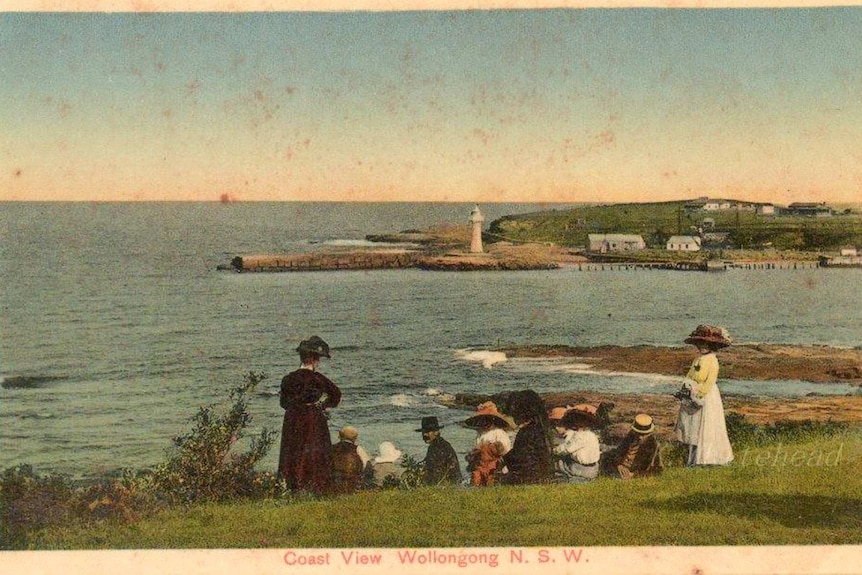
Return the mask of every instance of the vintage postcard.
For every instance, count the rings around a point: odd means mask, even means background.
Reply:
[[[14,0],[0,11],[0,381],[1,561],[10,573],[81,573],[111,569],[141,573],[548,573],[854,573],[862,561],[862,159],[862,6],[715,2],[275,2],[141,2],[82,0],[76,4]]]

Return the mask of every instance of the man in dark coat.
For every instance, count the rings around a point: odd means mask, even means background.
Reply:
[[[432,416],[421,418],[421,428],[415,431],[422,433],[423,440],[428,444],[427,454],[424,461],[425,465],[424,482],[429,485],[435,485],[447,483],[460,483],[462,479],[459,462],[456,453],[450,444],[440,436],[440,429],[444,427],[439,425],[437,417]]]
[[[319,337],[315,336],[301,342],[297,348],[301,361],[301,368],[283,377],[280,392],[280,405],[285,410],[281,438],[278,475],[286,480],[287,486],[291,491],[305,491],[320,494],[328,492],[331,484],[331,444],[325,408],[335,407],[340,403],[341,392],[335,384],[316,370],[322,357],[330,357],[328,344]]]

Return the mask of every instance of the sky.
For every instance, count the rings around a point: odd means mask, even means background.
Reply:
[[[555,9],[397,12],[153,13],[0,13],[0,200],[111,200],[274,201],[299,200],[601,202],[656,201],[712,196],[785,204],[796,201],[862,202],[862,6],[803,9]]]

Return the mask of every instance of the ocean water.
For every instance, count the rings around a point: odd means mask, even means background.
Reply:
[[[363,243],[364,235],[467,221],[472,204],[213,203],[0,203],[0,378],[0,468],[28,462],[39,470],[88,477],[123,468],[144,468],[162,460],[172,437],[185,431],[199,406],[225,402],[228,391],[251,369],[269,376],[252,400],[253,428],[280,428],[282,414],[276,394],[281,376],[299,366],[294,349],[300,340],[317,333],[331,344],[333,355],[320,369],[344,390],[342,405],[331,411],[330,429],[351,423],[360,429],[360,441],[371,454],[382,440],[392,440],[408,453],[421,457],[425,448],[416,429],[422,415],[437,415],[445,426],[444,433],[461,453],[467,451],[474,432],[458,427],[465,413],[440,406],[438,395],[465,391],[490,393],[511,389],[669,392],[678,386],[678,378],[643,374],[601,374],[585,364],[556,360],[517,360],[487,351],[493,345],[538,343],[580,345],[677,345],[699,322],[725,325],[737,341],[859,347],[862,343],[862,270],[733,270],[718,274],[647,271],[581,272],[574,270],[457,273],[402,270],[243,274],[215,270],[235,255],[317,249],[328,244]],[[844,384],[820,385],[794,381],[772,383],[721,380],[722,392],[752,395],[803,395],[811,392],[844,394],[858,391]],[[487,222],[501,215],[534,211],[548,206],[517,204],[483,204]],[[277,446],[263,464],[276,467]]]

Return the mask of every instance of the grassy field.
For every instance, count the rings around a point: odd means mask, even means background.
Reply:
[[[484,488],[429,488],[368,492],[332,499],[292,498],[241,503],[205,504],[172,508],[133,523],[107,522],[92,526],[57,526],[36,534],[29,544],[38,549],[162,548],[359,547],[564,546],[862,544],[862,430],[856,428],[830,436],[809,438],[799,442],[774,442],[754,447],[736,447],[736,462],[720,469],[669,467],[661,477],[626,482],[603,478],[586,485],[560,485]]]
[[[862,244],[862,219],[857,210],[848,215],[842,213],[828,218],[761,215],[748,211],[725,210],[708,212],[696,211],[686,212],[683,201],[674,202],[591,205],[562,210],[551,210],[529,214],[507,216],[490,223],[489,234],[492,239],[525,242],[551,242],[566,246],[587,246],[589,233],[625,233],[642,235],[648,246],[663,249],[668,236],[696,232],[706,218],[714,220],[715,230],[728,231],[736,248],[747,248],[769,246],[784,250],[808,250],[833,249],[842,245]]]

